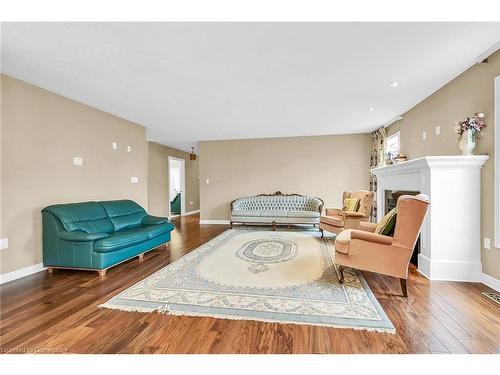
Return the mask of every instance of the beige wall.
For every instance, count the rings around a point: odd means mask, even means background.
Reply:
[[[1,238],[9,238],[9,248],[0,252],[1,274],[42,262],[41,231],[41,208],[54,203],[128,198],[136,201],[147,209],[147,168],[148,150],[143,127],[39,88],[3,75],[1,79],[1,102],[2,106],[1,121]],[[84,167],[75,167],[72,163],[73,156],[81,156],[84,160]],[[139,184],[131,184],[130,176],[139,176]],[[112,142],[118,142],[118,150],[112,151]],[[126,145],[132,146],[132,152],[127,154]]]
[[[455,155],[460,154],[454,129],[454,121],[463,119],[477,112],[484,112],[486,116],[486,135],[478,141],[475,153],[490,155],[490,159],[483,168],[482,173],[482,237],[490,237],[493,245],[494,227],[494,78],[500,74],[500,51],[489,58],[489,63],[475,65],[403,115],[404,119],[397,124],[391,125],[388,129],[388,134],[392,134],[399,129],[401,133],[401,151],[408,154],[411,159],[428,155]],[[483,272],[500,280],[500,249],[494,247],[490,250],[482,249],[482,256]],[[441,132],[439,136],[435,135],[435,126],[441,126]],[[422,131],[427,132],[427,140],[422,140]],[[450,220],[458,220],[461,218],[450,218]]]
[[[199,183],[198,178],[199,172],[198,168],[199,162],[199,158],[195,161],[189,160],[189,153],[175,149],[152,142],[148,142],[149,152],[149,166],[148,170],[149,178],[148,188],[149,206],[150,212],[154,215],[169,216],[169,206],[168,181],[169,176],[168,171],[168,156],[185,159],[185,183],[186,187],[185,208],[186,212],[199,210]]]
[[[218,141],[208,141],[200,142],[200,175],[201,219],[210,220],[225,220],[229,218],[230,202],[239,197],[264,193],[273,193],[279,190],[284,193],[297,193],[319,197],[324,200],[327,207],[338,207],[341,203],[343,190],[368,189],[369,185],[368,172],[370,144],[370,136],[366,134],[322,136]],[[204,181],[209,178],[209,185]]]

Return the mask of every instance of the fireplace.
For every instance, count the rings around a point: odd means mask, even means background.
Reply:
[[[384,190],[384,203],[385,210],[384,214],[386,214],[392,209],[396,207],[398,198],[403,195],[410,195],[414,196],[419,194],[420,192],[416,191],[394,190]],[[412,256],[410,262],[418,268],[418,256],[420,253],[420,234],[416,242]]]

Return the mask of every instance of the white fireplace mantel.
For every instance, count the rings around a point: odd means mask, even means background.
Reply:
[[[429,195],[431,203],[422,227],[418,263],[419,271],[430,279],[441,280],[472,281],[480,281],[482,273],[480,243],[481,227],[481,169],[490,156],[484,155],[471,156],[427,156],[397,164],[374,168],[370,170],[377,178],[377,219],[381,219],[385,212],[385,190],[396,190],[415,191]]]

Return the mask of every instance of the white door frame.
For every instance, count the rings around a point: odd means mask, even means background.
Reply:
[[[494,246],[500,249],[500,178],[500,75],[494,78],[494,105],[495,119],[494,142],[495,164],[494,179],[495,183],[494,212]]]
[[[168,213],[169,213],[168,217],[170,218],[179,216],[183,216],[185,213],[185,159],[174,157],[172,156],[168,156],[168,165],[167,169],[168,177],[168,189],[167,193],[168,199]],[[180,166],[181,182],[181,215],[172,215],[170,205],[170,192],[171,188],[170,183],[170,164],[172,160],[180,162],[181,168]]]

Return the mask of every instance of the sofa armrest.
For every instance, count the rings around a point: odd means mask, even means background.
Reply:
[[[331,216],[340,215],[341,208],[326,208],[325,211],[325,215],[327,216]]]
[[[383,235],[364,231],[360,230],[351,230],[351,240],[357,239],[359,240],[376,243],[386,245],[392,245],[393,241],[393,237]]]
[[[168,223],[168,218],[163,217],[159,217],[150,215],[147,215],[147,216],[143,218],[142,223],[144,225],[155,225],[159,224]]]
[[[84,242],[88,242],[97,240],[108,237],[109,235],[110,234],[104,233],[88,233],[80,231],[75,231],[71,232],[65,231],[58,231],[57,236],[61,239],[69,241]]]
[[[370,232],[374,233],[376,228],[378,225],[379,224],[368,222],[363,222],[363,221],[359,223],[358,229],[363,231]]]

